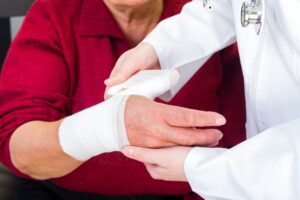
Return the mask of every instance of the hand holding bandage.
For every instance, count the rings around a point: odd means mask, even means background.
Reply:
[[[175,86],[179,79],[180,75],[178,71],[174,70],[144,70],[139,72],[130,78],[125,82],[118,85],[112,87],[108,89],[107,95],[108,97],[120,95],[137,95],[146,97],[150,99],[153,99],[162,95],[169,91],[173,87]]]
[[[162,147],[167,147],[179,145],[190,146],[194,145],[209,146],[216,145],[223,135],[219,131],[214,129],[196,129],[191,127],[221,126],[225,123],[224,117],[216,113],[210,112],[204,112],[156,103],[150,100],[167,92],[171,87],[175,85],[179,77],[179,73],[173,70],[171,71],[155,71],[141,72],[134,76],[123,84],[112,88],[108,93],[116,95],[104,102],[82,111],[67,118],[63,122],[60,128],[59,138],[61,146],[64,152],[76,159],[84,161],[103,153],[115,151],[120,151],[123,146],[128,145],[157,148]]]

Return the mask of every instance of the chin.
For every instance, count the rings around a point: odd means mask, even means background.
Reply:
[[[131,6],[139,6],[149,2],[153,1],[155,0],[105,0],[107,1],[111,1],[109,2],[116,4],[114,5]]]

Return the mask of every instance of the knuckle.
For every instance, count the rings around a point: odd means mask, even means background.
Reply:
[[[190,116],[188,112],[184,112],[184,122],[185,126],[189,126],[190,124]]]
[[[196,121],[194,116],[191,112],[185,111],[184,114],[184,122],[187,127],[190,127],[195,125],[196,123]]]
[[[165,123],[164,122],[164,118],[167,118],[168,117],[166,112],[163,112],[165,111],[161,109],[157,109],[156,107],[153,108],[156,108],[151,110],[153,111],[150,111],[151,115],[155,121],[156,121],[161,124]]]
[[[212,116],[210,113],[212,113],[207,111],[203,111],[198,114],[199,118],[201,121],[198,123],[201,124],[203,126],[209,125],[211,124]]]
[[[190,136],[183,136],[182,139],[182,141],[185,145],[190,146],[194,145],[194,138],[193,138]]]

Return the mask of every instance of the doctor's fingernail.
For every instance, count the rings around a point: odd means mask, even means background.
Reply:
[[[226,119],[224,117],[220,117],[216,119],[216,125],[219,126],[226,124]]]
[[[115,83],[117,80],[118,82],[118,78],[114,77],[112,77],[107,79],[103,82],[107,85],[111,85]]]
[[[112,79],[107,79],[104,81],[105,85],[106,85],[110,84],[111,80]]]

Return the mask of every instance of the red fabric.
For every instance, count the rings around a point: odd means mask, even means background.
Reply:
[[[10,135],[22,124],[34,120],[55,121],[103,101],[104,86],[103,82],[109,75],[117,59],[122,53],[131,47],[102,0],[38,0],[29,12],[25,21],[17,37],[10,48],[0,79],[0,160],[18,175],[23,176],[11,163],[9,148]],[[220,112],[227,116],[228,123],[224,128],[225,137],[222,143],[223,146],[230,147],[245,139],[245,119],[243,85],[239,62],[235,45],[229,49],[215,55],[208,62],[189,82],[170,103],[186,107],[204,110],[211,110]],[[188,184],[157,181],[150,178],[142,163],[132,161],[126,158],[119,153],[111,153],[96,157],[88,161],[69,175],[52,181],[61,187],[76,191],[113,195],[156,194],[187,194],[191,192]],[[178,13],[188,0],[165,0],[163,19]]]

